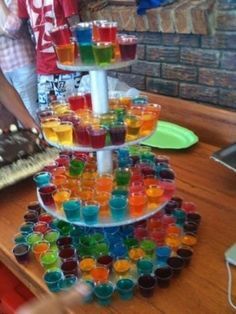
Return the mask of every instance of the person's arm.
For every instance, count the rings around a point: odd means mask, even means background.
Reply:
[[[17,37],[17,34],[22,24],[22,20],[18,17],[18,9],[17,0],[12,0],[8,8],[4,0],[0,0],[0,35],[3,35],[11,37]]]
[[[18,93],[17,92],[10,84],[7,80],[6,80],[0,68],[0,103],[10,112],[16,117],[16,119],[20,121],[25,128],[34,128],[39,129],[39,127],[32,117],[31,116],[24,105]]]

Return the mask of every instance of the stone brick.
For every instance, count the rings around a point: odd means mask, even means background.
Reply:
[[[174,33],[176,34],[163,34],[162,37],[163,45],[176,46],[182,46],[195,47],[199,47],[200,43],[200,36],[191,34],[178,34]]]
[[[219,98],[219,105],[223,106],[224,107],[235,108],[236,110],[236,91],[234,90],[220,89]]]
[[[228,52],[224,51],[222,55],[221,64],[221,68],[227,69],[230,70],[236,70],[236,52]]]
[[[172,6],[166,6],[168,7],[163,7],[159,10],[160,24],[161,31],[167,33],[171,33],[175,32],[175,28],[173,14],[174,11],[170,8]]]
[[[229,10],[236,9],[236,1],[234,0],[218,0],[218,9],[221,10]]]
[[[188,0],[182,3],[181,1],[181,5],[177,6],[174,12],[174,16],[175,26],[176,32],[180,33],[184,33],[188,34],[191,33],[192,28],[191,18],[190,7],[191,9],[190,3]]]
[[[162,64],[162,74],[161,76],[166,79],[177,80],[192,82],[196,82],[197,78],[197,68],[192,66],[175,65],[171,64]]]
[[[213,32],[213,28],[214,24],[212,21],[214,16],[214,7],[215,1],[213,0],[203,0],[205,1],[200,1],[200,3],[193,6],[191,10],[192,22],[192,33],[206,35]]]
[[[236,49],[236,33],[234,32],[216,32],[214,36],[203,36],[201,40],[201,45],[203,48],[218,49]]]
[[[218,102],[218,89],[216,88],[199,85],[193,84],[180,83],[180,92],[179,94],[181,98],[210,103],[217,104]]]
[[[147,60],[152,61],[158,61],[178,63],[179,61],[179,48],[177,47],[156,46],[149,46],[149,44],[146,48],[146,56]]]
[[[138,59],[145,59],[145,45],[139,44],[138,43],[137,50],[137,55]]]
[[[146,15],[141,16],[137,15],[135,15],[135,21],[136,27],[136,31],[141,31],[139,32],[148,31],[149,29],[149,24],[148,19]]]
[[[126,66],[128,67],[123,67],[115,70],[118,72],[127,73],[129,73],[131,72],[131,66]]]
[[[143,44],[160,45],[162,41],[162,35],[161,33],[145,32],[137,32],[136,35],[138,38],[138,42],[142,43]]]
[[[236,72],[234,71],[229,71],[212,69],[204,68],[200,68],[199,71],[199,82],[200,84],[204,84],[210,86],[216,86],[228,88],[236,88]]]
[[[186,64],[201,66],[212,67],[218,67],[219,64],[220,52],[215,50],[197,49],[185,48],[181,48],[180,55],[180,62]]]
[[[131,70],[132,73],[146,75],[144,76],[149,76],[160,77],[160,63],[144,61],[139,61],[132,65]]]
[[[146,90],[149,92],[153,92],[170,96],[178,96],[178,82],[170,81],[161,79],[147,78],[146,81]]]
[[[145,80],[144,76],[140,75],[132,74],[118,73],[118,79],[127,83],[129,86],[134,87],[140,90],[145,90]]]
[[[157,9],[149,9],[151,10],[147,10],[146,13],[148,19],[149,29],[150,32],[157,32],[161,31],[160,23],[160,19]]]
[[[235,31],[236,29],[236,10],[231,10],[233,11],[218,11],[218,13],[216,21],[216,27],[218,30],[231,31]]]
[[[136,29],[135,20],[136,12],[129,7],[122,7],[122,10],[120,12],[121,16],[121,28],[122,30],[131,31],[135,31]],[[120,10],[120,8],[118,9]],[[134,7],[133,9],[135,9]]]

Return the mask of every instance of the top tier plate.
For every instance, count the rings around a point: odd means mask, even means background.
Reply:
[[[102,66],[102,67],[95,64],[91,65],[86,65],[82,63],[77,59],[74,65],[67,65],[57,62],[57,67],[63,70],[70,71],[80,71],[84,72],[89,71],[94,71],[109,70],[113,70],[129,66],[133,64],[137,61],[136,59],[127,61],[121,61],[112,63],[106,66]]]

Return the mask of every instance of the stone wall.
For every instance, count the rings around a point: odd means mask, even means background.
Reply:
[[[163,23],[153,19],[151,31],[146,29],[145,23],[140,23],[139,17],[133,14],[133,18],[139,21],[134,30],[130,27],[133,23],[122,24],[121,19],[119,24],[120,28],[126,32],[137,35],[139,39],[138,54],[138,59],[137,63],[130,67],[121,69],[115,72],[110,72],[110,75],[114,76],[141,90],[158,93],[170,96],[183,98],[225,107],[236,109],[236,0],[217,0],[216,6],[213,8],[212,1],[207,1],[214,10],[213,19],[208,7],[200,16],[204,17],[207,24],[203,27],[199,24],[198,31],[193,32],[193,28],[190,33],[186,27],[182,28],[182,32],[175,26],[169,34],[168,29],[158,28]],[[145,17],[146,19],[158,11],[158,17],[161,9],[152,9]],[[204,1],[190,0],[191,4],[195,3],[198,5]],[[97,12],[96,17],[101,18],[101,12]],[[214,25],[214,31],[210,30],[209,25]],[[110,18],[115,20],[114,16],[110,14]],[[155,25],[159,31],[155,31],[154,24]],[[195,22],[199,19],[198,13]],[[105,14],[104,19],[109,17]],[[89,17],[94,20],[95,16]],[[177,12],[175,7],[174,15]],[[175,24],[178,19],[174,19]],[[118,8],[115,13],[118,14]],[[132,19],[132,13],[129,18]],[[191,28],[194,24],[192,21]],[[189,12],[193,12],[192,8]]]

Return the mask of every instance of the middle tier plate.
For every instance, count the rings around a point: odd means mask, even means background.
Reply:
[[[155,208],[151,207],[149,208],[145,208],[141,214],[139,215],[132,216],[128,213],[126,217],[125,217],[121,220],[116,220],[112,218],[110,214],[103,215],[100,212],[97,222],[92,224],[89,224],[84,221],[82,217],[81,216],[81,220],[73,221],[68,220],[65,215],[63,211],[64,210],[59,210],[53,205],[49,206],[45,206],[42,200],[38,191],[37,189],[37,197],[39,202],[43,209],[54,217],[67,222],[74,225],[78,226],[91,227],[99,227],[97,228],[111,227],[125,225],[134,223],[148,218],[152,216],[163,209],[166,204],[168,200],[167,199],[163,199],[163,201],[158,204]]]
[[[93,152],[105,150],[109,150],[110,151],[125,147],[127,146],[139,144],[147,139],[151,136],[152,136],[155,130],[154,131],[149,134],[149,135],[142,137],[139,138],[135,140],[126,142],[124,144],[118,145],[109,145],[105,146],[102,148],[96,149],[89,146],[84,146],[73,144],[75,145],[64,145],[48,140],[44,135],[45,140],[52,146],[57,148],[60,150],[72,151],[87,152]]]

